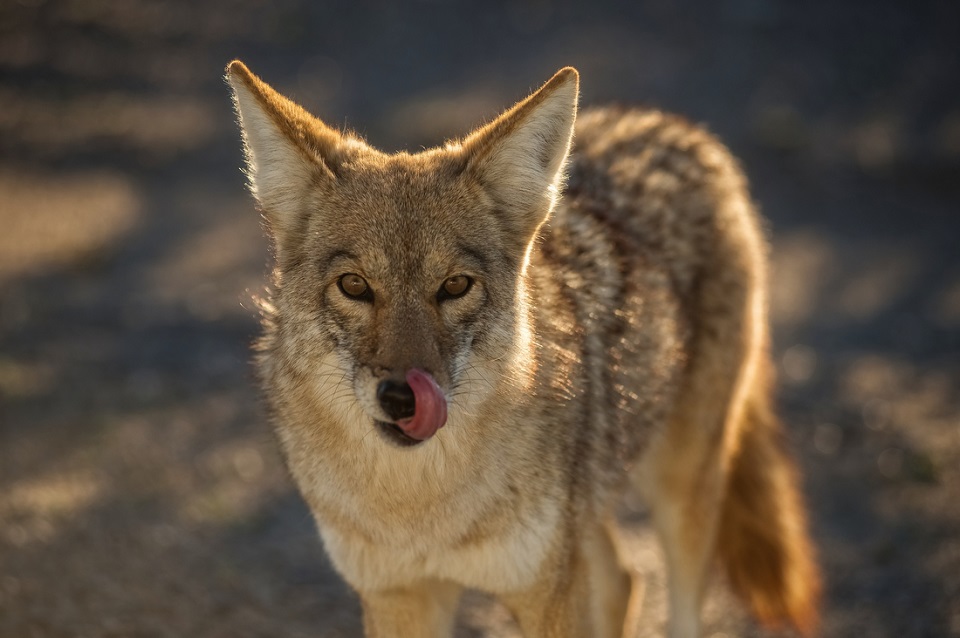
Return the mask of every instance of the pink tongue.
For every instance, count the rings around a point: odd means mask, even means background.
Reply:
[[[441,389],[430,374],[415,367],[406,372],[406,380],[413,391],[415,398],[415,412],[413,418],[398,420],[397,424],[408,436],[420,440],[424,440],[434,435],[438,429],[445,424],[447,417],[447,409],[446,400]]]

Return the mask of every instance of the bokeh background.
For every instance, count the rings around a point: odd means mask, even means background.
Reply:
[[[383,149],[417,149],[463,132],[524,95],[564,64],[580,68],[583,103],[644,103],[676,111],[713,129],[741,157],[769,226],[774,268],[773,315],[783,410],[801,467],[827,576],[824,636],[960,637],[960,2],[730,0],[410,2],[5,0],[0,1],[0,637],[358,636],[359,604],[328,566],[306,510],[283,470],[253,384],[247,348],[257,329],[250,297],[263,290],[269,255],[240,172],[241,152],[221,69],[234,56],[332,124],[354,127]],[[641,512],[625,517],[624,546],[647,580],[645,637],[661,634],[665,615],[661,559]],[[484,596],[470,595],[464,604],[458,636],[516,636],[507,614]],[[718,576],[710,593],[707,636],[760,635],[731,601]]]

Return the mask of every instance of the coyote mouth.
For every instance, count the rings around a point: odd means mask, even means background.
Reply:
[[[376,397],[384,414],[390,421],[381,421],[371,414],[382,432],[388,434],[389,439],[401,445],[414,445],[411,440],[419,442],[433,437],[447,421],[447,401],[442,389],[430,373],[419,368],[411,368],[406,372],[404,382],[400,382],[394,378],[381,381],[377,386]]]
[[[401,447],[411,447],[423,443],[426,439],[417,439],[412,437],[407,434],[397,425],[393,423],[375,420],[374,423],[381,436],[391,443]]]

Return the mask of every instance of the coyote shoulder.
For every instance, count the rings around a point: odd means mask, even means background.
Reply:
[[[612,512],[625,489],[643,494],[664,551],[669,579],[670,637],[697,637],[705,578],[716,555],[731,585],[762,624],[814,631],[819,579],[794,467],[783,450],[781,429],[771,409],[772,371],[768,350],[766,246],[742,173],[722,143],[681,119],[652,110],[596,109],[577,115],[578,73],[567,67],[503,115],[459,140],[416,154],[384,154],[352,134],[328,127],[234,61],[226,68],[243,134],[251,190],[259,203],[275,254],[271,299],[266,301],[257,365],[289,468],[314,517],[333,564],[361,598],[368,637],[449,637],[462,588],[490,591],[510,607],[526,637],[630,637],[636,630],[638,601],[611,542]]]

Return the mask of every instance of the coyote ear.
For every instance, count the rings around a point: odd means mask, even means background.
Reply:
[[[567,67],[558,72],[537,91],[504,113],[491,123],[477,130],[463,141],[462,149],[466,156],[466,171],[480,181],[494,200],[499,214],[503,215],[508,231],[526,245],[556,204],[562,187],[564,163],[570,148],[577,107],[579,76],[575,69]]]
[[[295,230],[302,211],[305,191],[319,180],[336,180],[340,165],[363,145],[361,141],[344,136],[327,126],[298,105],[281,95],[255,75],[238,59],[227,65],[225,79],[232,88],[235,108],[243,139],[250,190],[259,203],[279,250],[287,235]]]

